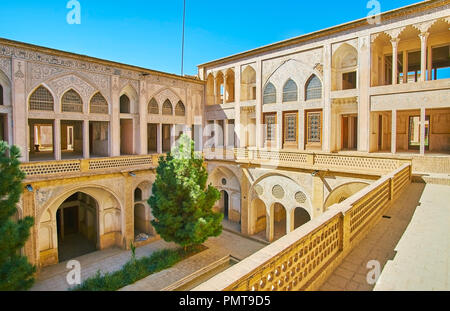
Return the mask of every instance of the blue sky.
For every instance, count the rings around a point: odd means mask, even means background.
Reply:
[[[69,25],[65,19],[69,11],[66,7],[68,0],[22,0],[20,1],[2,1],[0,9],[0,37],[115,61],[162,71],[179,74],[181,69],[181,44],[183,0],[130,0],[126,1],[106,0],[79,0],[81,7],[81,25]],[[196,74],[199,64],[293,37],[367,16],[370,10],[366,7],[369,0],[322,1],[280,0],[275,1],[233,0],[220,1],[206,0],[187,0],[185,74]],[[385,11],[418,2],[418,0],[381,0],[381,11]]]

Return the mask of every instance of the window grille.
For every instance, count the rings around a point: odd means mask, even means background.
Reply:
[[[175,115],[178,116],[184,116],[186,115],[185,108],[184,104],[180,101],[179,101],[175,109]]]
[[[149,114],[154,114],[158,115],[159,113],[159,106],[157,102],[154,98],[152,98],[149,104],[148,111]]]
[[[81,113],[83,110],[83,105],[82,100],[78,93],[77,92],[73,90],[69,90],[63,95],[62,100],[62,112],[76,112]]]
[[[272,104],[276,103],[276,90],[275,86],[271,83],[268,83],[264,90],[263,103],[264,104]]]
[[[283,90],[283,102],[290,102],[297,101],[298,99],[298,88],[296,83],[291,79],[289,79],[286,83]]]
[[[106,100],[100,92],[97,92],[92,98],[90,102],[90,112],[92,113],[103,114],[107,114],[109,113],[108,104]]]
[[[171,103],[169,99],[167,99],[164,103],[163,105],[162,112],[163,115],[173,115],[173,108]]]
[[[319,99],[323,98],[322,97],[322,84],[319,78],[315,75],[313,75],[308,81],[306,88],[306,100]]]
[[[31,110],[46,111],[54,111],[54,100],[52,95],[49,91],[49,90],[42,86],[39,87],[39,88],[35,90],[35,92],[31,95],[29,103],[29,109]]]

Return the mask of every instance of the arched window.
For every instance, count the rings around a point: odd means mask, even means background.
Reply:
[[[4,105],[3,89],[3,87],[0,83],[0,105]]]
[[[29,102],[29,110],[50,111],[54,111],[54,100],[52,95],[49,91],[49,90],[42,86],[39,86],[34,92],[31,96]]]
[[[108,114],[109,113],[108,104],[106,100],[100,92],[97,92],[92,98],[90,102],[90,113],[104,114]]]
[[[179,101],[176,106],[175,111],[175,115],[178,116],[184,116],[186,115],[184,103],[183,105],[182,101]]]
[[[298,99],[298,88],[296,83],[291,79],[289,79],[286,83],[283,89],[283,102],[290,102],[297,101]]]
[[[308,81],[306,85],[306,93],[305,91],[306,96],[305,99],[308,100],[317,99],[321,99],[322,97],[322,84],[319,78],[315,75],[313,75]]]
[[[136,188],[134,194],[134,201],[137,202],[142,201],[142,190],[140,188]]]
[[[81,113],[83,110],[83,105],[82,100],[80,96],[77,92],[72,89],[71,89],[64,94],[62,98],[62,112],[74,112]]]
[[[271,83],[268,83],[264,89],[263,104],[272,104],[276,103],[276,90],[275,86]]]
[[[155,98],[152,98],[150,102],[149,101],[148,112],[150,114],[154,114],[158,115],[159,113],[159,106]]]
[[[171,103],[169,99],[167,99],[164,103],[163,105],[162,112],[163,115],[173,115],[173,108]]]
[[[129,114],[130,112],[130,100],[128,96],[124,94],[120,98],[120,113]]]

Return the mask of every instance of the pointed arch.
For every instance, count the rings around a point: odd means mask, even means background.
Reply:
[[[83,102],[81,96],[73,89],[71,89],[64,93],[62,97],[61,102],[61,111],[64,112],[71,112],[82,113],[83,111]]]
[[[270,82],[269,82],[264,89],[263,102],[263,104],[272,104],[276,103],[276,89],[274,85]]]
[[[308,100],[321,99],[322,97],[322,83],[320,79],[314,74],[307,80],[307,82],[305,88],[305,100],[308,101]]]
[[[255,100],[256,98],[256,73],[255,69],[251,66],[247,65],[243,71],[242,73],[241,80],[241,101]]]
[[[175,111],[175,115],[178,116],[185,116],[186,114],[185,106],[184,105],[182,101],[179,101],[176,106]]]
[[[148,113],[151,114],[158,115],[159,113],[159,107],[158,103],[155,98],[152,98],[149,103],[148,108]]]
[[[102,92],[98,92],[91,98],[90,103],[90,113],[103,114],[108,114],[109,112],[109,108],[107,100],[104,97],[101,93]]]
[[[163,115],[173,115],[173,107],[171,101],[169,99],[165,99],[167,100],[163,103],[162,112]]]
[[[298,101],[298,87],[296,83],[292,79],[288,79],[283,88],[283,102],[291,102]]]
[[[29,102],[29,109],[31,110],[44,111],[54,111],[54,98],[50,91],[45,87],[41,85],[34,91],[30,97]]]
[[[130,108],[130,98],[125,94],[123,94],[120,98],[120,113],[127,114],[131,113]]]

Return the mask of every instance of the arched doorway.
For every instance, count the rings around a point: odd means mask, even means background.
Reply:
[[[368,183],[360,182],[351,182],[353,183],[348,183],[340,186],[334,189],[328,196],[324,204],[324,211],[328,210],[332,205],[341,203],[352,196],[365,188],[369,185]]]
[[[57,210],[56,216],[58,245],[58,257],[60,263],[92,252],[98,249],[98,203],[93,197],[81,192],[77,192],[64,201]]]
[[[224,215],[224,219],[227,220],[229,219],[229,196],[227,192],[228,191],[223,190],[222,192],[221,190],[221,211],[223,211]]]
[[[300,207],[299,207],[295,209],[294,214],[294,229],[296,229],[302,226],[307,223],[311,220],[311,216],[310,215],[304,208]]]

